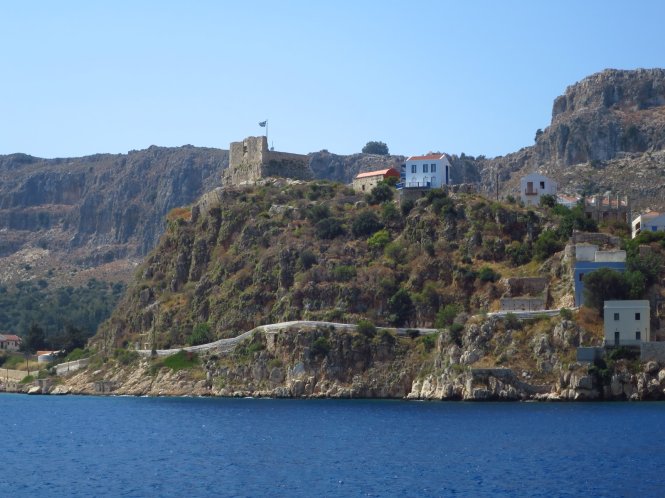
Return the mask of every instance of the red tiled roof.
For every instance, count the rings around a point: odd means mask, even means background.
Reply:
[[[9,341],[20,341],[21,339],[17,335],[9,334],[0,334],[0,340]]]
[[[358,179],[376,176],[394,176],[399,177],[399,172],[393,168],[389,168],[387,169],[379,170],[361,173],[354,178]]]
[[[428,154],[430,155],[416,156],[412,156],[407,159],[407,161],[415,160],[437,160],[445,158],[445,154]]]

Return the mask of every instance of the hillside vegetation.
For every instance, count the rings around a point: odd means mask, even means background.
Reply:
[[[266,323],[296,320],[318,320],[355,323],[364,318],[377,325],[405,327],[439,327],[450,324],[460,311],[473,314],[494,310],[505,289],[500,277],[536,275],[546,271],[554,281],[560,281],[560,262],[540,264],[561,248],[579,219],[568,209],[527,210],[515,204],[493,203],[479,196],[431,191],[427,197],[400,207],[393,198],[394,190],[383,185],[365,197],[340,184],[323,181],[299,184],[281,181],[246,190],[222,189],[219,204],[173,212],[163,239],[138,270],[137,279],[97,338],[119,346],[138,343],[159,349],[199,343],[232,336]]]

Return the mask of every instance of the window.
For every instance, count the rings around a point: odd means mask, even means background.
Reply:
[[[641,319],[641,314],[638,312],[636,312],[635,315],[635,319],[636,321],[640,321]]]
[[[411,167],[411,173],[417,173],[417,166],[416,164],[412,164]]]
[[[652,226],[652,231],[655,232],[657,231],[657,226]]]
[[[583,281],[584,273],[580,273],[579,276],[579,280],[580,282]]]
[[[640,331],[636,331],[635,335],[635,339],[637,340],[641,340],[641,333]]]
[[[436,171],[436,164],[432,164],[431,167],[431,173],[435,173]]]
[[[428,173],[428,166],[430,165],[426,164],[423,164],[423,173]]]
[[[620,319],[620,314],[618,313],[614,313],[614,319],[615,321],[619,321]]]
[[[541,189],[545,189],[545,182],[543,181],[540,182],[540,187]]]

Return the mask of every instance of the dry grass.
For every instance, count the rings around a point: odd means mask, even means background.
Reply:
[[[596,311],[590,308],[582,306],[577,313],[576,321],[581,328],[591,333],[595,338],[602,339],[604,334],[603,327],[603,321]]]
[[[171,210],[167,215],[167,221],[174,221],[180,219],[186,221],[190,221],[192,216],[192,211],[190,207],[179,207]]]

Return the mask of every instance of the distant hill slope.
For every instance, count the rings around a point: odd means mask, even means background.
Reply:
[[[219,184],[219,173],[228,162],[228,152],[221,150],[190,147],[166,148],[152,146],[145,150],[116,155],[102,154],[80,158],[60,159],[41,159],[21,154],[0,157],[0,225],[3,235],[0,245],[0,256],[6,256],[23,247],[35,246],[52,251],[66,253],[77,263],[92,264],[124,257],[141,257],[154,247],[165,226],[165,214],[173,208],[191,203],[203,193]]]

